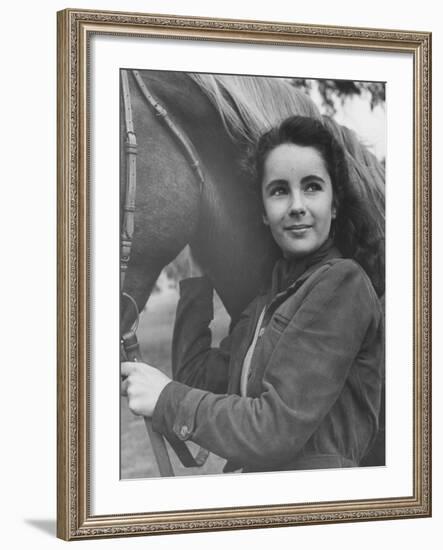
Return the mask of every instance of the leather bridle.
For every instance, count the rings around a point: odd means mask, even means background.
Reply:
[[[121,233],[120,285],[122,297],[130,301],[135,311],[135,321],[130,330],[121,336],[121,351],[123,360],[132,361],[142,361],[136,334],[139,318],[139,308],[134,298],[124,290],[125,277],[129,266],[133,242],[134,228],[136,188],[137,146],[137,138],[135,133],[130,91],[128,73],[131,73],[142,95],[149,107],[164,124],[175,140],[184,156],[188,161],[196,176],[200,192],[202,192],[205,182],[200,160],[197,151],[189,138],[172,119],[165,108],[151,93],[137,70],[121,70],[121,77],[124,113],[125,134],[124,147],[126,164],[125,187]],[[161,476],[173,476],[174,474],[166,446],[162,436],[153,430],[151,418],[144,418]],[[185,443],[178,439],[170,442],[174,450],[184,466],[189,467],[202,466],[205,462],[209,453],[201,447],[196,457],[193,457]]]
[[[122,83],[124,110],[125,128],[126,184],[121,237],[121,288],[123,288],[125,276],[131,254],[134,226],[136,187],[136,173],[137,141],[134,129],[128,74],[128,70],[122,70]],[[156,116],[161,120],[174,138],[184,156],[188,161],[196,176],[201,194],[205,184],[205,180],[198,154],[190,139],[178,126],[172,119],[165,108],[151,93],[137,70],[132,70],[131,73],[149,107],[154,110]]]

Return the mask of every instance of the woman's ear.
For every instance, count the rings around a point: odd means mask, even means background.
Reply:
[[[269,225],[269,223],[265,212],[264,214],[263,212],[262,217],[263,222],[265,225]]]

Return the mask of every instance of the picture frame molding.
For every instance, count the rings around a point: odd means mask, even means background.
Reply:
[[[57,13],[58,36],[57,79],[57,228],[57,285],[57,536],[65,540],[106,537],[192,532],[422,517],[431,516],[431,33],[382,29],[372,29],[276,22],[68,9]],[[94,34],[209,41],[298,46],[411,53],[414,61],[414,234],[413,251],[414,259],[413,332],[414,406],[413,497],[232,508],[95,516],[90,513],[90,491],[88,465],[88,400],[89,362],[88,339],[90,324],[88,274],[89,209],[88,174],[88,44]]]

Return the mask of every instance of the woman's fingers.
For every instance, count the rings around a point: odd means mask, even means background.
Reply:
[[[120,392],[122,396],[127,396],[128,385],[129,383],[128,379],[126,376],[121,382]]]
[[[132,371],[133,373],[135,369],[138,365],[138,363],[132,362],[122,362],[121,365],[121,376],[125,378],[131,374]]]
[[[120,392],[122,396],[128,396],[128,389],[130,382],[129,376],[135,373],[140,363],[132,362],[121,362],[121,383]]]
[[[151,417],[159,396],[164,387],[172,380],[156,368],[141,362],[123,362],[121,365],[121,373],[122,377],[121,388],[121,394],[128,397],[128,405],[131,411],[135,414]]]

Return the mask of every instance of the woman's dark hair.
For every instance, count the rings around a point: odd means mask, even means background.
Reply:
[[[362,192],[361,188],[353,182],[349,175],[347,162],[344,150],[329,128],[335,124],[324,116],[325,123],[318,119],[300,116],[294,116],[287,119],[261,136],[250,158],[255,182],[261,194],[261,187],[265,162],[270,152],[278,146],[285,143],[314,147],[321,155],[325,162],[333,186],[333,201],[337,214],[331,229],[335,243],[345,257],[353,258],[364,268],[379,295],[384,294],[384,216],[381,224],[379,208],[371,204],[370,196]]]

